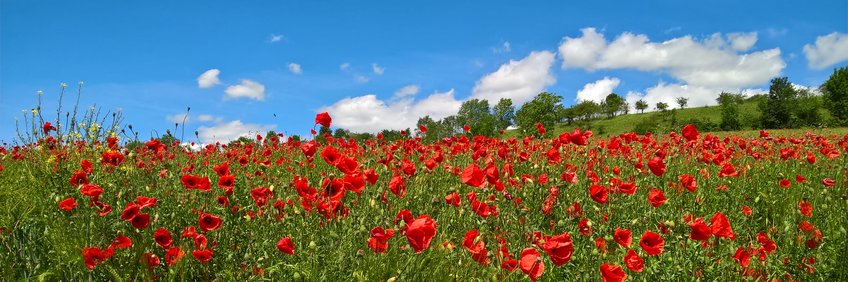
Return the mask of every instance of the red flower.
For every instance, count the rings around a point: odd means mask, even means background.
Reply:
[[[653,157],[648,163],[649,168],[653,174],[660,177],[664,174],[666,170],[666,166],[664,162],[663,158],[662,158],[658,156]]]
[[[589,187],[589,189],[590,195],[592,199],[601,204],[605,204],[607,201],[607,191],[606,187],[599,185],[593,185]]]
[[[86,267],[91,270],[98,264],[113,256],[114,250],[110,248],[104,250],[97,247],[90,247],[88,248],[83,248],[82,253]]]
[[[167,248],[172,244],[173,240],[171,233],[166,229],[164,228],[159,228],[154,232],[153,237],[157,244],[164,248]]]
[[[121,215],[121,219],[125,221],[130,221],[134,219],[140,212],[140,206],[137,204],[132,202],[127,204]]]
[[[724,214],[720,212],[716,212],[711,220],[711,229],[713,234],[717,237],[723,238],[727,238],[732,240],[735,239],[735,235],[733,232],[729,222],[727,218]]]
[[[620,282],[625,280],[627,276],[623,271],[621,267],[616,265],[602,264],[601,263],[600,270],[602,277],[602,281],[607,282]]]
[[[325,127],[330,127],[331,125],[332,119],[329,114],[328,112],[321,112],[323,113],[318,113],[315,118],[315,124],[320,124]]]
[[[395,232],[394,229],[387,229],[385,230],[381,227],[374,227],[370,232],[371,236],[368,241],[368,247],[372,249],[376,253],[385,253],[388,247],[387,241],[392,238]]]
[[[288,237],[281,238],[276,245],[276,247],[279,251],[290,255],[294,255],[295,253],[294,245],[290,237],[286,236]]]
[[[427,127],[426,127],[423,125],[419,125],[418,128],[419,126],[419,131],[422,133],[426,133],[427,131]]]
[[[123,249],[132,247],[132,243],[131,239],[123,235],[118,235],[112,242],[109,246],[109,248],[119,249]]]
[[[693,176],[688,174],[685,174],[680,176],[681,183],[684,188],[691,192],[695,192],[695,191],[697,187],[697,182]]]
[[[202,213],[199,218],[199,222],[198,224],[201,230],[205,232],[206,232],[217,229],[221,225],[222,221],[220,218],[211,214],[206,213]]]
[[[184,256],[184,252],[178,247],[174,247],[167,249],[167,250],[165,254],[165,259],[166,263],[168,266],[172,266]]]
[[[50,131],[56,130],[56,127],[51,124],[51,122],[47,121],[49,122],[45,122],[42,127],[43,131],[43,132],[45,135],[49,134]]]
[[[779,186],[781,186],[783,188],[789,188],[791,184],[791,182],[790,181],[786,179],[783,179],[779,181]]]
[[[207,263],[212,259],[213,251],[208,249],[202,249],[198,250],[194,250],[192,251],[192,255],[199,261],[203,263]]]
[[[389,182],[389,187],[392,193],[399,197],[400,198],[404,198],[407,190],[405,184],[404,178],[402,177],[400,173],[395,173],[394,175]]]
[[[567,263],[571,259],[574,249],[573,243],[571,237],[566,231],[565,233],[552,237],[545,241],[544,245],[541,246],[544,251],[549,255],[554,265],[560,266]]]
[[[664,204],[666,202],[667,198],[666,198],[661,190],[655,188],[650,191],[648,195],[648,200],[653,207],[657,208]]]
[[[616,242],[623,247],[627,248],[631,246],[632,240],[632,234],[630,230],[628,229],[621,229],[617,227],[614,233],[613,237]]]
[[[632,249],[630,249],[624,258],[625,264],[626,267],[632,271],[637,272],[642,272],[644,268],[644,262],[642,258]]]
[[[429,247],[432,239],[436,233],[436,222],[427,215],[422,215],[415,219],[412,223],[407,226],[406,236],[410,245],[416,253],[420,253]]]
[[[70,197],[67,198],[59,202],[58,205],[60,209],[66,211],[70,211],[74,209],[77,205],[77,203],[74,198]]]
[[[650,231],[646,231],[642,236],[640,240],[640,245],[642,249],[646,251],[649,256],[653,256],[658,255],[662,253],[664,248],[664,241],[662,237],[658,234]]]
[[[103,189],[99,186],[95,184],[85,184],[80,187],[80,192],[84,195],[95,198],[102,194],[103,193]]]
[[[479,235],[479,231],[475,230],[469,230],[466,234],[462,243],[463,247],[471,253],[472,259],[483,265],[486,265],[490,262],[487,258],[488,253],[485,246],[485,242],[481,240],[477,241]]]
[[[149,214],[145,213],[140,213],[133,217],[131,221],[133,226],[137,229],[144,229],[148,227],[150,222],[150,218]]]
[[[445,196],[445,200],[447,204],[457,207],[461,204],[461,196],[456,192],[454,192],[450,194]]]
[[[682,128],[682,134],[687,140],[692,141],[697,140],[699,136],[699,134],[696,127],[692,124],[688,124]]]
[[[141,259],[143,263],[144,263],[150,268],[157,266],[161,263],[160,260],[155,254],[147,252],[147,253],[142,254],[142,258]]]
[[[811,204],[805,200],[803,200],[798,204],[799,212],[804,216],[810,218],[812,217],[812,212],[813,208]]]
[[[543,274],[545,267],[542,259],[539,253],[536,249],[532,248],[525,248],[521,254],[521,258],[519,262],[519,266],[522,271],[534,282]]]
[[[484,179],[485,175],[483,171],[475,164],[471,164],[464,169],[461,174],[461,179],[462,183],[475,187],[481,187],[484,183]]]
[[[736,262],[741,266],[746,269],[749,265],[751,256],[749,252],[748,252],[744,249],[745,248],[739,247],[733,257]]]
[[[712,232],[710,227],[706,225],[702,218],[696,218],[693,222],[689,224],[690,228],[690,233],[689,238],[693,240],[703,241],[708,239],[712,236]]]
[[[836,183],[835,180],[834,180],[830,178],[825,178],[822,180],[822,184],[826,187],[831,187],[835,186]]]
[[[183,186],[187,189],[195,189],[203,191],[211,191],[211,183],[208,177],[202,177],[186,174],[181,177],[181,182]]]

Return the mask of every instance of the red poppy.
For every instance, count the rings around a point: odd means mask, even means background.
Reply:
[[[822,180],[822,184],[826,187],[831,187],[835,186],[836,183],[835,180],[834,180],[830,178],[825,178]]]
[[[693,240],[704,241],[708,239],[712,236],[712,232],[710,227],[704,222],[703,218],[696,218],[693,222],[689,223],[690,229],[690,233],[689,238]]]
[[[578,229],[582,236],[589,236],[593,233],[593,229],[589,223],[587,218],[584,218],[579,221],[578,225]]]
[[[742,209],[742,213],[746,216],[751,216],[752,212],[752,209],[748,206],[742,206],[741,209]]]
[[[481,187],[484,183],[484,179],[485,175],[483,171],[475,164],[471,164],[464,169],[461,174],[461,179],[462,183],[475,187]]]
[[[84,195],[94,198],[95,198],[102,194],[103,193],[103,189],[99,186],[95,184],[85,184],[80,187],[80,192]]]
[[[791,184],[791,182],[790,181],[786,179],[783,179],[779,181],[779,186],[781,186],[783,188],[789,188]]]
[[[282,238],[277,242],[276,247],[279,251],[290,255],[294,255],[295,251],[293,242],[289,236]]]
[[[607,201],[607,188],[603,186],[599,185],[593,185],[589,187],[589,189],[590,195],[592,199],[601,204],[605,204]]]
[[[666,166],[662,157],[656,156],[655,156],[648,162],[648,166],[651,171],[654,175],[662,177],[661,176],[665,173],[666,169]]]
[[[741,267],[746,268],[749,266],[751,257],[750,253],[745,250],[744,248],[740,247],[739,247],[736,252],[733,258]]]
[[[688,124],[682,128],[682,134],[687,140],[692,141],[697,140],[699,136],[699,133],[694,125],[690,124]]]
[[[416,253],[420,253],[427,249],[436,233],[436,227],[437,225],[435,221],[427,215],[422,215],[415,219],[412,223],[407,226],[406,236],[410,245]]]
[[[619,192],[626,194],[631,195],[635,194],[637,190],[637,187],[634,182],[623,182],[618,185]]]
[[[199,261],[203,263],[207,263],[211,260],[214,253],[212,250],[208,249],[201,249],[199,250],[194,250],[192,251],[192,255]]]
[[[60,209],[66,211],[70,211],[74,209],[77,205],[77,203],[74,198],[70,197],[67,198],[59,202],[58,205]]]
[[[571,259],[574,249],[573,243],[569,233],[565,232],[565,233],[549,238],[545,242],[541,247],[549,256],[554,265],[560,266],[567,263]]]
[[[88,248],[82,248],[82,254],[84,259],[84,263],[87,268],[91,270],[98,264],[113,256],[114,252],[113,248],[101,249],[98,247],[90,247]]]
[[[456,192],[454,192],[445,196],[445,200],[447,204],[457,207],[461,204],[461,196]]]
[[[206,213],[202,213],[199,218],[198,225],[202,231],[207,232],[219,228],[222,222],[220,218],[211,214]]]
[[[49,122],[45,122],[42,127],[43,133],[46,135],[48,135],[50,131],[56,130],[56,127],[51,124],[51,122],[47,121]]]
[[[148,227],[150,222],[150,218],[149,214],[145,213],[139,213],[131,219],[131,222],[133,226],[137,229],[144,229]]]
[[[370,232],[371,236],[368,241],[368,247],[372,249],[376,253],[385,253],[388,247],[388,240],[392,238],[395,232],[394,229],[387,229],[385,230],[381,227],[374,227]]]
[[[637,272],[642,272],[644,268],[644,262],[642,258],[632,249],[630,249],[624,258],[625,264],[626,267],[632,271]]]
[[[166,229],[162,227],[155,231],[153,235],[154,239],[158,245],[166,249],[172,244],[173,240],[171,233]]]
[[[620,282],[625,280],[627,276],[623,271],[621,267],[617,265],[612,265],[603,263],[600,267],[600,271],[602,276],[602,281],[607,282]]]
[[[613,237],[615,241],[616,242],[623,247],[627,248],[631,246],[632,240],[632,234],[630,230],[628,229],[621,229],[617,227],[614,233]]]
[[[810,218],[812,217],[812,213],[813,209],[812,204],[805,200],[803,200],[798,204],[799,212],[804,216]]]
[[[130,203],[129,202],[123,211],[122,211],[121,215],[121,219],[125,221],[130,221],[134,219],[140,212],[140,205],[137,204],[133,202]]]
[[[735,235],[733,232],[728,219],[724,214],[720,212],[716,212],[711,220],[711,229],[713,234],[717,237],[731,239],[731,240],[735,239]]]
[[[178,247],[174,247],[167,249],[167,250],[165,254],[165,260],[167,265],[169,266],[173,266],[177,262],[184,256],[184,252]]]
[[[395,173],[394,175],[389,182],[389,187],[392,193],[399,197],[400,198],[404,198],[406,194],[407,189],[406,188],[404,178],[399,173]]]
[[[161,263],[160,259],[155,254],[147,252],[147,253],[142,254],[142,256],[141,261],[145,264],[150,268],[157,266]]]
[[[649,256],[653,256],[658,255],[662,253],[664,248],[664,241],[662,237],[658,234],[650,231],[646,231],[642,236],[640,240],[640,245],[646,252]]]
[[[697,182],[694,177],[694,176],[688,174],[684,174],[680,176],[681,185],[689,191],[694,193],[697,187]]]
[[[536,249],[531,247],[532,248],[525,248],[521,254],[521,258],[519,262],[519,266],[522,271],[534,282],[543,274],[545,268],[544,263],[539,253]]]
[[[328,112],[321,112],[323,113],[318,113],[315,118],[315,124],[320,124],[325,127],[330,127],[331,125],[332,119],[329,114]]]
[[[462,245],[465,249],[471,253],[472,259],[483,265],[488,265],[489,261],[487,257],[488,256],[488,252],[485,246],[485,242],[481,240],[477,240],[479,235],[479,231],[475,230],[468,231],[464,237]]]
[[[122,235],[118,235],[112,242],[109,246],[109,248],[119,249],[123,249],[132,247],[132,242],[130,238],[126,236]]]
[[[661,190],[654,188],[649,192],[648,196],[648,200],[653,207],[657,208],[664,204],[666,202],[667,198],[666,198]]]

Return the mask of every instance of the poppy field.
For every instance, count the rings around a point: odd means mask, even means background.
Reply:
[[[504,138],[475,136],[473,132],[427,144],[410,135],[393,142],[379,138],[362,142],[327,137],[321,141],[297,141],[285,136],[255,137],[255,143],[205,145],[199,150],[151,139],[132,149],[116,136],[88,142],[60,140],[51,124],[41,126],[37,143],[0,148],[0,272],[5,280],[96,280],[169,281],[173,280],[438,281],[693,281],[845,281],[848,277],[848,156],[848,135],[795,131],[751,134],[699,132],[692,124],[665,134],[601,136],[580,129],[549,137]],[[316,126],[331,126],[332,118],[326,112],[316,116]]]

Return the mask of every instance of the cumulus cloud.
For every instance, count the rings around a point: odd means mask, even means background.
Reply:
[[[576,101],[589,101],[600,102],[604,100],[620,83],[620,79],[613,77],[614,78],[604,77],[604,78],[595,82],[586,84],[582,89],[577,92]]]
[[[803,46],[803,52],[808,62],[808,66],[813,69],[822,69],[844,61],[848,59],[848,34],[834,32],[827,35],[817,37],[815,42],[813,45],[807,44]]]
[[[295,63],[289,63],[288,66],[288,68],[293,74],[298,75],[302,73],[302,70],[300,65]]]
[[[687,84],[699,87],[725,87],[738,88],[762,84],[779,75],[786,65],[780,55],[781,51],[777,48],[744,53],[756,44],[757,33],[733,33],[725,35],[715,34],[703,40],[697,40],[688,35],[661,42],[653,42],[644,34],[623,33],[610,42],[593,28],[584,28],[580,37],[565,37],[559,48],[563,68],[580,68],[592,71],[602,69],[635,69],[643,71],[654,71],[665,72]]]
[[[349,97],[341,100],[329,106],[322,107],[318,112],[328,111],[333,117],[334,125],[356,132],[366,132],[375,133],[385,129],[392,129],[397,130],[415,127],[418,118],[429,115],[433,119],[438,120],[457,113],[462,102],[455,99],[453,89],[446,92],[434,93],[423,99],[417,101],[411,98],[404,98],[395,100],[385,101],[372,94],[355,97]]]
[[[190,116],[186,113],[181,113],[183,114],[167,115],[165,119],[172,123],[178,123],[189,122],[190,120]]]
[[[206,114],[200,114],[202,115],[198,115],[194,118],[198,121],[203,122],[221,122],[223,119],[220,117],[215,116]]]
[[[218,77],[220,73],[220,69],[210,69],[205,72],[197,77],[198,88],[209,88],[214,86],[220,84],[220,81]]]
[[[373,63],[372,65],[372,69],[373,73],[378,75],[382,75],[384,74],[385,68],[378,65],[379,64]]]
[[[402,88],[397,90],[394,94],[394,97],[399,98],[407,97],[408,96],[412,96],[418,93],[420,89],[417,85],[407,85]]]
[[[265,86],[255,81],[250,80],[246,79],[242,79],[240,84],[228,86],[225,91],[226,97],[234,99],[241,98],[247,98],[257,100],[264,100],[265,94]]]
[[[548,86],[553,84],[557,81],[551,72],[551,67],[554,61],[554,53],[547,51],[537,51],[531,53],[526,57],[518,61],[512,60],[505,64],[501,65],[497,71],[488,74],[476,82],[472,92],[471,98],[485,99],[496,104],[500,98],[511,98],[515,104],[519,105],[529,101]]]
[[[252,137],[257,134],[265,135],[267,131],[276,129],[276,125],[246,124],[239,120],[235,120],[227,122],[222,122],[210,127],[204,126],[199,127],[197,131],[201,142],[204,143],[209,144],[217,142],[226,143],[243,136]]]

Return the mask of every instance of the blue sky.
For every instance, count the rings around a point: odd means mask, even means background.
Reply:
[[[224,141],[252,131],[272,129],[289,134],[308,134],[316,112],[329,110],[337,127],[365,131],[412,126],[420,115],[449,116],[465,99],[510,97],[520,104],[542,90],[560,94],[567,106],[581,99],[593,100],[613,90],[631,101],[641,98],[653,103],[681,96],[689,97],[692,105],[711,104],[720,91],[755,93],[767,88],[770,77],[787,76],[799,86],[818,87],[835,68],[848,64],[848,1],[705,1],[684,5],[677,1],[579,2],[549,1],[529,2],[503,1],[285,1],[151,1],[137,2],[95,1],[34,1],[0,0],[0,140],[11,141],[15,135],[14,120],[37,103],[36,91],[44,90],[45,112],[55,111],[59,84],[66,81],[73,89],[80,80],[85,82],[81,104],[123,111],[127,121],[147,139],[154,129],[164,132],[191,106],[187,131],[201,131],[201,142]]]

